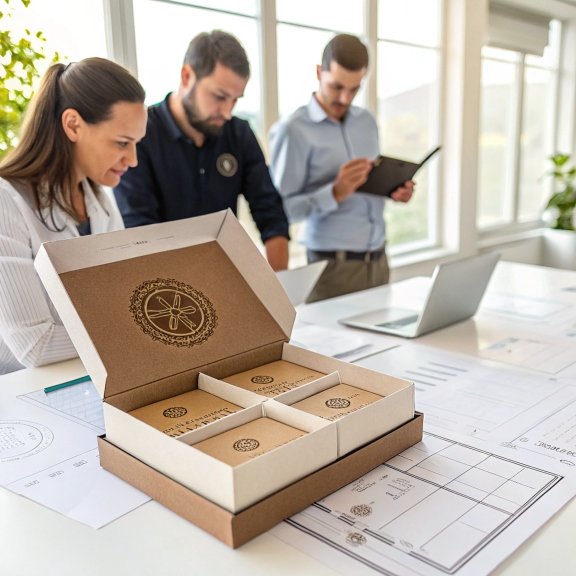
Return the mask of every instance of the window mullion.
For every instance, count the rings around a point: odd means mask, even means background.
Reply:
[[[133,0],[103,0],[107,50],[108,55],[111,59],[129,69],[136,75],[138,71],[135,28],[133,5]]]
[[[512,151],[512,164],[510,188],[511,192],[507,203],[508,205],[506,210],[508,217],[514,224],[518,222],[520,201],[520,193],[522,150],[521,142],[523,129],[523,119],[524,97],[525,85],[524,87],[525,71],[525,55],[522,53],[516,67],[516,95],[515,100],[516,104],[514,108],[516,112],[513,128]]]
[[[378,113],[378,96],[377,92],[378,80],[378,68],[377,64],[378,44],[378,0],[365,0],[364,5],[364,33],[371,57],[371,62],[369,74],[366,80],[366,108],[370,110],[376,117]]]
[[[258,20],[261,67],[261,92],[263,132],[267,134],[271,126],[277,121],[279,116],[278,93],[278,76],[277,72],[278,64],[277,52],[276,5],[276,0],[259,0],[259,16]]]

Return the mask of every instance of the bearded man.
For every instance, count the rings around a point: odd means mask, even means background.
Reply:
[[[190,42],[182,65],[178,90],[169,94],[161,103],[149,107],[146,137],[137,145],[138,166],[128,171],[113,192],[127,228],[207,214],[230,208],[236,213],[239,194],[245,197],[265,248],[267,260],[274,270],[286,269],[288,264],[288,221],[283,209],[282,200],[272,182],[261,147],[247,122],[232,115],[234,107],[243,94],[250,75],[250,66],[245,51],[237,39],[226,32],[216,30],[199,34]]]

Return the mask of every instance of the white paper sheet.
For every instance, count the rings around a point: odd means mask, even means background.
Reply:
[[[101,468],[97,447],[87,452],[76,455],[55,465],[18,479],[6,485],[7,488],[45,506],[94,528],[100,528],[151,499]]]
[[[343,574],[379,574],[403,576],[436,576],[445,575],[468,576],[488,574],[558,510],[572,498],[576,489],[574,481],[532,459],[513,460],[477,442],[426,434],[422,441],[368,474],[277,526],[271,532],[286,542],[308,553]]]
[[[556,322],[564,318],[567,313],[573,314],[573,306],[564,302],[553,300],[542,299],[502,293],[490,292],[485,295],[482,304],[482,310],[496,313],[506,318],[524,322],[547,323]]]
[[[104,431],[98,426],[98,412],[89,409],[92,399],[84,403],[87,410],[88,423],[65,411],[69,408],[82,403],[77,396],[85,392],[84,385],[61,390],[47,395],[41,390],[19,398],[12,396],[8,390],[0,390],[0,485],[63,514],[95,528],[101,527],[151,499],[99,466],[96,436]],[[43,396],[47,404],[41,402]]]
[[[360,361],[360,365],[413,381],[415,385],[417,409],[423,412],[427,429],[443,433],[456,433],[499,442],[513,453],[521,451],[536,453],[561,461],[568,466],[576,466],[576,429],[569,424],[576,421],[576,379],[552,377],[498,364],[482,359],[444,351],[418,344],[412,344],[388,350],[383,354]]]
[[[558,374],[576,365],[576,351],[573,341],[566,342],[539,337],[516,333],[511,333],[482,348],[479,353],[482,357],[515,365],[551,374]]]
[[[378,335],[371,335],[346,329],[333,329],[302,323],[297,323],[292,332],[290,344],[311,350],[317,353],[353,363],[361,359],[378,353],[398,345],[397,341]]]

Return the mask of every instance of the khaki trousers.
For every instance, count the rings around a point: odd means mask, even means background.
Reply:
[[[386,254],[383,250],[381,257],[374,261],[365,262],[361,260],[346,259],[343,253],[341,258],[339,252],[335,259],[328,259],[328,265],[307,300],[307,304],[313,302],[383,285],[388,283],[390,274]],[[324,259],[326,259],[309,250],[307,254],[309,263]]]

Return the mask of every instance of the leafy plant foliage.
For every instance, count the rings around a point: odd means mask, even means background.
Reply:
[[[0,0],[0,157],[15,144],[18,128],[21,122],[22,116],[32,95],[34,83],[40,75],[38,64],[46,60],[47,56],[44,47],[45,39],[42,32],[38,31],[34,32],[26,29],[21,37],[15,37],[14,33],[10,30],[9,21],[13,16],[13,10],[10,5],[18,3],[27,8],[32,0]],[[50,61],[55,61],[59,60],[59,56],[56,52]]]
[[[576,166],[569,163],[570,159],[570,155],[557,153],[550,157],[554,165],[553,171],[551,173],[554,179],[555,185],[555,191],[549,199],[546,209],[554,211],[555,219],[552,226],[553,229],[574,230],[574,211],[576,207]]]

